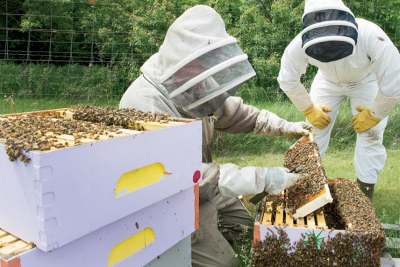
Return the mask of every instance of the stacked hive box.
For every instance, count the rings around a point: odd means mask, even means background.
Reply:
[[[0,154],[0,168],[2,172],[0,179],[0,202],[8,205],[0,205],[0,227],[4,232],[3,240],[10,240],[3,243],[0,255],[2,263],[20,261],[22,266],[104,266],[143,266],[170,248],[186,238],[198,227],[197,204],[198,183],[201,177],[201,121],[179,120],[174,122],[148,123],[155,130],[149,131],[124,130],[107,138],[82,139],[79,146],[72,146],[44,151],[30,151],[25,154],[31,159],[28,163],[18,160],[10,162],[5,152]],[[18,239],[34,244],[36,248],[24,247],[16,244]],[[55,116],[66,112],[49,111],[36,114]],[[146,128],[146,122],[141,122],[141,129]],[[5,144],[0,142],[0,151],[5,148]],[[69,140],[66,135],[60,139]]]
[[[334,201],[306,217],[295,220],[291,215],[286,213],[282,205],[283,201],[276,197],[268,196],[265,202],[261,203],[260,213],[255,222],[252,266],[274,266],[280,264],[284,266],[378,266],[381,253],[385,243],[385,233],[375,214],[374,209],[368,199],[361,191],[354,180],[340,179],[330,179],[328,184],[333,197]]]

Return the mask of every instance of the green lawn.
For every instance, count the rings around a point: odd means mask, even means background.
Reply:
[[[231,162],[240,166],[283,166],[284,153],[295,140],[279,137],[272,137],[248,135],[231,135],[217,133],[215,141],[214,161],[219,164]],[[388,156],[385,166],[381,173],[376,186],[373,202],[378,218],[384,223],[399,224],[400,210],[400,174],[399,170],[400,150],[395,144],[399,141],[400,124],[395,122],[400,120],[400,107],[398,106],[391,114],[384,138]],[[328,178],[342,177],[355,180],[355,173],[353,163],[353,158],[355,134],[351,126],[351,115],[349,109],[349,103],[345,102],[339,114],[335,124],[335,132],[332,136],[330,146],[325,156],[324,165]],[[63,108],[79,104],[88,104],[98,106],[118,106],[119,99],[93,97],[59,98],[31,97],[21,97],[14,99],[15,105],[15,112],[22,112]],[[290,104],[285,102],[265,102],[261,103],[251,103],[256,106],[267,109],[290,121],[300,121],[304,119],[303,115]],[[10,113],[10,108],[9,96],[1,96],[0,101],[0,114]]]
[[[399,224],[400,210],[400,168],[399,164],[400,156],[400,149],[388,149],[387,152],[388,155],[386,163],[378,179],[373,200],[373,205],[376,211],[378,217],[382,223]],[[332,149],[328,149],[323,163],[328,178],[335,178],[340,177],[350,179],[356,179],[353,160],[354,149],[344,149],[338,150]],[[220,164],[229,163],[233,163],[243,167],[246,166],[283,166],[284,158],[284,152],[258,154],[248,154],[243,152],[234,154],[222,153],[215,154],[214,158],[214,162]]]
[[[283,166],[284,160],[284,154],[288,147],[293,144],[294,140],[278,137],[255,136],[251,134],[247,135],[230,135],[217,133],[215,141],[214,162],[218,164],[233,163],[242,166],[262,166],[266,167]],[[384,138],[384,143],[387,148],[387,160],[376,185],[373,203],[377,216],[382,223],[399,224],[400,216],[400,147],[396,146],[400,139],[400,114],[399,105],[391,114]],[[355,134],[352,128],[349,110],[349,104],[345,103],[343,109],[339,114],[335,124],[335,132],[332,136],[330,146],[325,156],[324,165],[328,178],[339,177],[356,180],[353,159]],[[86,96],[74,98],[53,98],[27,96],[15,99],[14,112],[23,112],[64,108],[79,104],[88,104],[98,106],[118,106],[119,99]],[[252,103],[261,108],[267,109],[290,121],[300,121],[305,119],[291,104],[283,102],[265,102],[263,103]],[[247,237],[234,247],[241,266],[248,266],[250,262],[252,233],[250,231]],[[6,94],[0,97],[0,114],[10,113],[11,107]],[[398,238],[399,232],[391,231],[386,236]],[[400,257],[399,248],[391,251],[393,257]]]
[[[373,203],[377,216],[382,223],[395,224],[399,224],[400,216],[400,168],[399,164],[400,158],[400,149],[393,148],[387,150],[388,157],[385,165],[378,179],[374,194]],[[284,158],[284,152],[267,153],[253,153],[220,151],[214,154],[214,162],[219,164],[230,163],[234,163],[240,166],[283,166]],[[354,149],[328,149],[324,161],[325,170],[328,178],[335,178],[339,177],[351,179],[356,179],[353,161],[353,157]],[[247,238],[233,246],[238,256],[239,266],[249,266],[251,261],[252,230],[247,234]],[[386,249],[385,251],[389,252],[393,258],[400,258],[400,248],[395,249]],[[400,238],[400,232],[392,230],[386,232],[387,237],[392,238]]]

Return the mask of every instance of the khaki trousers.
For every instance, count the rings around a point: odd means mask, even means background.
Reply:
[[[197,267],[220,266],[228,267],[231,266],[237,266],[237,258],[233,249],[228,241],[232,242],[238,238],[245,228],[252,228],[254,223],[249,212],[237,197],[225,199],[219,196],[219,195],[199,205],[199,229],[192,234],[192,266]]]

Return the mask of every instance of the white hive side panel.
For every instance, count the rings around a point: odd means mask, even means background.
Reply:
[[[7,175],[1,177],[0,200],[10,205],[0,205],[0,213],[8,215],[0,217],[0,227],[7,231],[28,242],[32,241],[43,251],[53,250],[163,199],[195,185],[201,180],[201,120],[195,122],[134,135],[115,138],[47,152],[29,152],[32,161],[26,165],[20,161],[9,162],[5,154],[0,156],[0,165]]]
[[[45,252],[35,248],[17,256],[6,260],[0,258],[0,262],[5,264],[18,262],[20,267],[54,266],[60,267],[113,266],[120,267],[143,266],[151,262],[183,240],[189,239],[185,244],[189,246],[182,253],[184,258],[190,257],[190,235],[194,232],[198,223],[196,213],[199,209],[196,204],[198,196],[198,187],[195,186],[162,200],[108,225],[65,245],[50,252]]]

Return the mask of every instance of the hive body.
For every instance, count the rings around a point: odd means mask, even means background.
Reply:
[[[0,203],[8,203],[0,206],[0,228],[27,243],[31,242],[37,247],[19,259],[27,259],[34,256],[40,262],[55,261],[57,257],[65,258],[67,254],[76,253],[71,259],[79,259],[83,262],[93,262],[93,266],[104,266],[104,256],[98,257],[100,251],[108,256],[114,246],[147,227],[153,229],[155,240],[136,252],[137,257],[130,255],[128,260],[145,264],[190,235],[196,228],[198,197],[196,191],[201,178],[201,150],[202,136],[201,121],[189,120],[157,122],[130,122],[136,130],[122,129],[120,133],[91,139],[82,137],[77,144],[77,138],[63,134],[55,137],[59,140],[70,140],[68,146],[43,151],[33,150],[23,153],[30,159],[26,163],[17,158],[11,161],[6,153],[5,139],[0,140],[0,168],[2,172],[0,179]],[[61,113],[67,114],[67,110],[37,112],[37,114],[56,117]],[[9,120],[13,116],[3,116],[2,120]],[[68,266],[79,266],[67,260]],[[99,265],[90,257],[99,258]],[[93,251],[82,257],[89,249],[89,245]],[[61,266],[36,264],[31,266]],[[23,266],[30,266],[26,260]],[[147,237],[149,232],[141,232]]]
[[[284,201],[277,196],[267,196],[264,203],[262,203],[255,222],[253,251],[252,252],[252,266],[274,266],[279,263],[285,266],[295,266],[300,263],[309,266],[377,266],[379,262],[381,253],[385,244],[385,233],[368,198],[361,191],[354,180],[340,179],[328,179],[328,185],[334,201],[303,218],[294,219],[290,214],[285,212]]]
[[[182,241],[186,246],[180,248],[186,257],[185,261],[190,265],[190,239],[190,234],[195,230],[197,223],[195,200],[197,196],[198,186],[190,188],[153,204],[82,237],[50,252],[44,252],[37,248],[31,248],[12,255],[4,255],[0,248],[0,260],[1,266],[18,262],[20,267],[54,266],[60,267],[81,266],[143,266],[161,255],[159,261],[163,260],[162,253]],[[135,242],[136,246],[129,243],[129,239]],[[123,242],[131,246],[127,248]],[[4,246],[3,252],[8,247]]]

